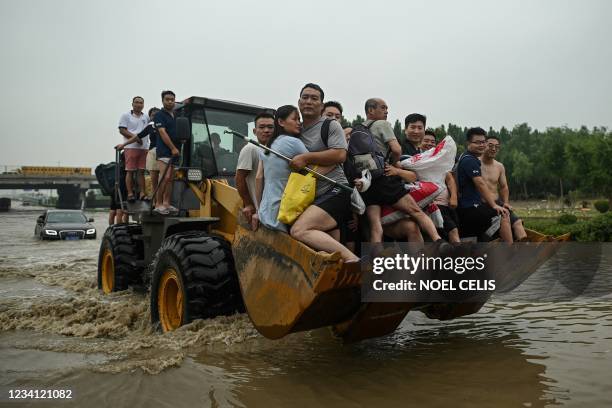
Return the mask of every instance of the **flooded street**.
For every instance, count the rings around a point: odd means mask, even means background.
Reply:
[[[333,338],[327,329],[295,334],[274,342],[258,335],[246,314],[195,322],[167,335],[152,331],[149,323],[148,298],[144,293],[129,291],[104,296],[96,289],[96,272],[99,243],[107,224],[106,212],[88,212],[95,220],[98,236],[97,240],[44,242],[34,237],[35,218],[43,211],[17,209],[0,215],[0,388],[5,395],[8,389],[70,389],[73,393],[72,403],[48,400],[23,402],[24,406],[194,407],[321,406],[341,407],[386,406],[523,407],[558,406],[612,407],[612,282],[607,278],[597,282],[603,295],[555,302],[528,303],[495,298],[477,314],[447,322],[430,321],[419,312],[411,312],[394,335],[346,346]],[[604,250],[599,268],[611,270],[612,253]],[[19,406],[8,402],[3,395],[0,405]]]

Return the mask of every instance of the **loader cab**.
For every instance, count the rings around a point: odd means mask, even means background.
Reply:
[[[205,178],[223,178],[228,180],[230,184],[234,186],[234,177],[239,154],[246,142],[240,138],[230,134],[226,134],[225,131],[232,130],[254,138],[253,132],[255,116],[262,112],[274,113],[273,110],[258,106],[200,97],[191,97],[182,102],[177,109],[177,117],[186,117],[189,121],[191,133],[183,147],[183,167],[196,168],[202,169]]]

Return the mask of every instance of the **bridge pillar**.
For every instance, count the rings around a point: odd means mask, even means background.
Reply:
[[[80,209],[83,210],[85,209],[86,203],[86,194],[87,190],[81,188],[79,191]]]
[[[58,192],[58,198],[56,208],[61,209],[81,209],[81,202],[82,204],[81,195],[82,195],[80,185],[68,185],[66,186],[58,186],[57,190]]]

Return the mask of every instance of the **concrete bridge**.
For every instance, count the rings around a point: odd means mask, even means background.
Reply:
[[[89,174],[50,175],[36,174],[22,174],[15,172],[6,172],[0,175],[0,189],[30,190],[45,189],[57,190],[58,195],[57,208],[72,209],[79,209],[84,207],[86,190],[100,188],[96,176]]]

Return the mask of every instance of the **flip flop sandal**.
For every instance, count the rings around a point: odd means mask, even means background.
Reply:
[[[161,215],[168,215],[170,213],[168,209],[166,208],[155,208],[153,211],[153,213]]]

